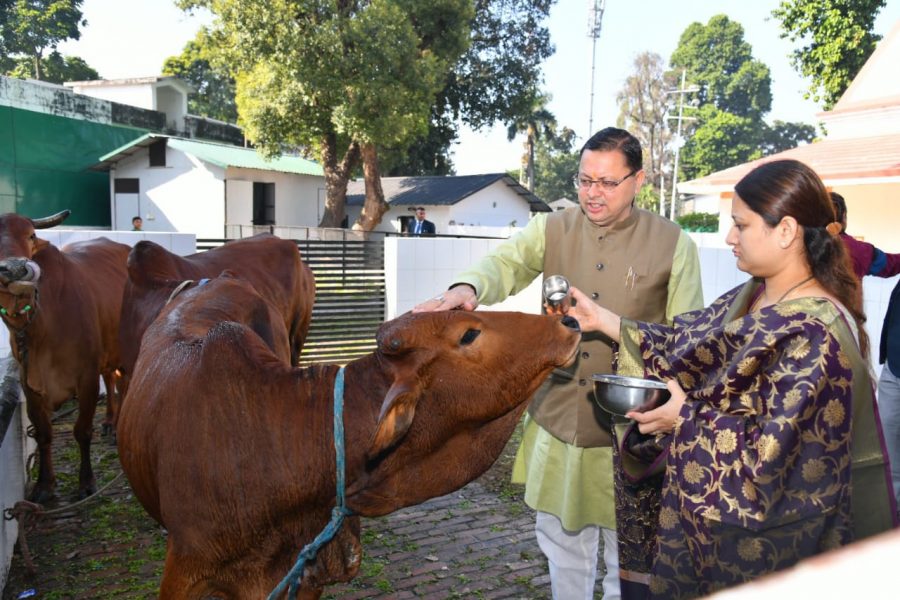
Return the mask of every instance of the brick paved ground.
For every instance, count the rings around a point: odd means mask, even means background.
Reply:
[[[534,540],[532,511],[521,501],[521,489],[507,484],[514,440],[490,471],[461,490],[378,519],[364,519],[362,540],[365,553],[359,575],[351,583],[329,587],[323,597],[331,600],[431,598],[537,599],[550,597],[546,563]],[[21,553],[17,551],[1,600],[15,600],[23,590],[34,588],[38,599],[156,598],[165,550],[163,533],[135,501],[123,476],[96,500],[62,514],[44,518],[27,537],[37,573],[28,579]],[[64,506],[77,485],[77,450],[71,436],[73,414],[56,423],[56,460],[61,500],[47,508]],[[115,448],[97,435],[93,457],[100,487],[120,473]]]

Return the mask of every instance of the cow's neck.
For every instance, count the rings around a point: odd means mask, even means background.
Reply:
[[[348,487],[365,472],[366,453],[375,430],[382,402],[390,386],[391,382],[384,369],[379,365],[376,356],[372,354],[349,363],[345,369],[344,411],[346,460],[346,479]]]

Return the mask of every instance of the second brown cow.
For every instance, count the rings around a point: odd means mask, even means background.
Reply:
[[[315,281],[311,270],[302,261],[296,243],[268,234],[262,234],[249,238],[233,241],[212,250],[181,257],[152,242],[144,241],[136,243],[128,258],[128,279],[123,296],[119,340],[121,359],[122,387],[126,390],[137,359],[143,334],[160,312],[177,285],[185,281],[216,277],[226,269],[246,280],[280,315],[290,341],[290,361],[296,365],[309,328],[315,295]]]
[[[120,422],[119,447],[123,467],[142,506],[168,530],[166,562],[160,592],[161,599],[217,597],[248,599],[265,598],[291,568],[298,551],[324,529],[336,500],[336,453],[333,438],[333,396],[337,366],[289,367],[273,353],[273,323],[262,298],[225,276],[187,292],[167,306],[147,331]],[[318,598],[325,585],[354,577],[361,560],[359,516],[379,516],[458,489],[487,470],[503,449],[531,395],[552,369],[570,363],[581,339],[574,319],[513,313],[455,311],[405,315],[380,327],[375,352],[346,365],[343,420],[346,433],[347,505],[354,513],[306,567],[299,597]]]

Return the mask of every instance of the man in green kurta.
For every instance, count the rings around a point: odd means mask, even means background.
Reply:
[[[574,177],[580,206],[550,214],[537,215],[517,234],[460,276],[447,292],[416,307],[415,311],[474,309],[479,303],[494,304],[526,288],[537,275],[562,275],[596,301],[631,318],[651,322],[671,322],[675,315],[702,307],[698,253],[692,240],[668,219],[634,207],[634,199],[644,180],[641,143],[627,131],[608,127],[595,134],[582,148],[578,174]],[[612,342],[600,333],[584,334],[577,362],[567,370],[555,372],[533,399],[524,422],[523,440],[514,466],[513,481],[526,483],[525,502],[537,511],[536,535],[549,564],[554,599],[593,598],[600,535],[603,539],[607,575],[603,580],[604,600],[619,598],[617,547],[615,525],[611,440],[608,419],[592,402],[591,375],[612,372]]]

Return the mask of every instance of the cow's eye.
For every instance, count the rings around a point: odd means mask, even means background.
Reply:
[[[480,335],[481,331],[476,329],[468,329],[465,333],[460,340],[460,345],[469,345]]]

